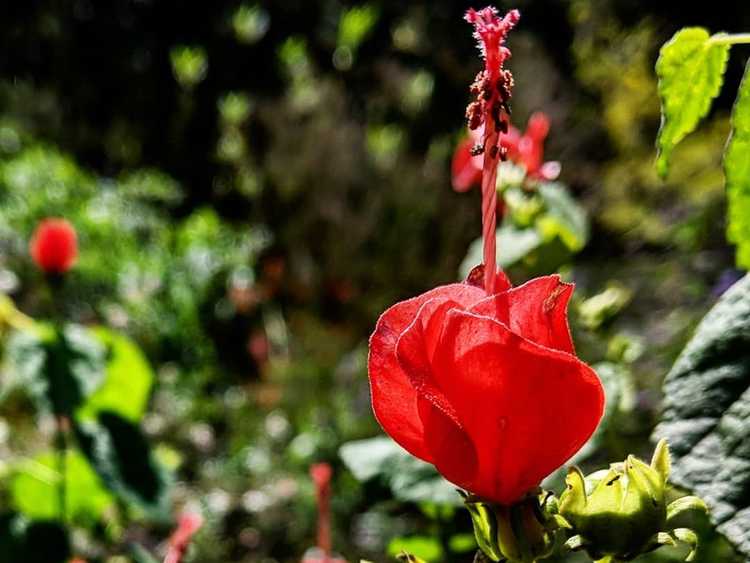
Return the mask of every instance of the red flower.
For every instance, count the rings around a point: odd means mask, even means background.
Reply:
[[[568,460],[589,439],[603,414],[604,394],[595,372],[576,357],[567,323],[567,303],[574,288],[553,275],[535,279],[514,289],[501,273],[496,282],[497,294],[491,295],[469,283],[441,286],[412,299],[395,304],[382,315],[371,338],[368,365],[374,414],[386,432],[410,453],[434,465],[449,481],[483,498],[505,504],[512,503],[537,486],[541,480]]]
[[[72,267],[76,260],[78,252],[77,247],[77,236],[74,228],[66,219],[48,218],[40,223],[32,237],[29,247],[31,255],[34,261],[45,273],[56,274],[61,274],[66,272]]]
[[[169,545],[168,552],[163,563],[180,563],[188,549],[191,540],[195,533],[203,526],[203,517],[197,513],[186,513],[181,515],[178,521],[178,526],[169,539]]]
[[[525,133],[521,134],[515,127],[509,125],[508,132],[500,135],[500,146],[508,160],[524,167],[528,177],[539,180],[548,181],[556,179],[560,172],[560,163],[555,161],[543,162],[544,143],[549,131],[549,120],[545,113],[537,112],[530,117]],[[464,192],[480,183],[482,176],[483,156],[472,156],[471,151],[481,140],[482,132],[481,128],[476,130],[469,130],[469,137],[460,143],[454,152],[451,169],[452,175],[452,184],[455,191]]]
[[[318,510],[318,520],[317,547],[309,549],[303,556],[302,563],[346,563],[346,561],[338,556],[331,554],[330,504],[331,488],[332,468],[327,462],[313,464],[310,468],[310,474],[315,485]]]
[[[481,141],[483,264],[473,270],[466,283],[441,286],[391,307],[380,318],[371,337],[368,365],[373,411],[384,430],[410,453],[434,465],[449,481],[487,500],[509,505],[537,487],[541,480],[569,459],[590,438],[603,414],[604,391],[594,371],[576,357],[567,322],[567,304],[574,286],[561,282],[557,275],[541,277],[515,288],[496,267],[496,172],[500,156],[514,151],[501,145],[500,133],[508,133],[507,110],[513,78],[501,66],[510,54],[503,44],[506,34],[520,19],[516,10],[501,19],[492,7],[466,13],[484,50],[485,65],[471,89],[478,96],[467,110],[469,125]],[[546,121],[536,120],[530,125],[529,137],[539,143],[547,133]],[[541,154],[531,150],[525,158],[540,158]]]
[[[316,463],[311,466],[310,471],[311,476],[315,485],[318,515],[317,546],[323,554],[330,555],[331,549],[330,505],[332,468],[328,463]]]

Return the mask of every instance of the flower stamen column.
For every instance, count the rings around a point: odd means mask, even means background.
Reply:
[[[485,62],[485,69],[479,73],[471,87],[471,91],[475,98],[469,105],[466,112],[469,128],[473,130],[483,126],[482,143],[473,148],[473,155],[484,154],[482,178],[482,222],[484,277],[484,289],[490,296],[496,291],[496,230],[497,198],[496,181],[499,162],[505,158],[505,151],[500,145],[500,135],[508,131],[509,102],[513,85],[512,73],[502,67],[511,54],[503,44],[508,33],[520,20],[520,14],[516,9],[509,12],[501,19],[494,8],[488,7],[478,11],[470,9],[464,18],[475,27],[474,36],[477,40]]]

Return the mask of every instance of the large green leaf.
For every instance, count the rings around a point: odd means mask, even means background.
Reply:
[[[91,334],[86,328],[76,325],[68,325],[60,332],[45,328],[38,331],[18,331],[9,339],[6,360],[16,386],[21,386],[33,398],[41,410],[70,417],[75,411],[103,382],[105,367],[105,349]]]
[[[108,410],[117,413],[134,422],[139,422],[145,411],[154,377],[150,365],[138,346],[130,338],[103,327],[92,329],[93,335],[106,347],[106,370],[104,383],[88,399],[78,413],[80,419],[95,418],[97,413]]]
[[[168,518],[167,498],[169,479],[166,469],[157,462],[146,439],[137,425],[117,413],[109,411],[98,412],[96,422],[88,421],[74,425],[76,436],[84,453],[109,490],[150,517],[156,519]]]
[[[730,241],[737,245],[737,264],[746,269],[750,269],[750,61],[748,61],[744,77],[738,93],[732,117],[732,130],[725,154],[724,159],[728,201],[728,221],[727,236]]]
[[[15,508],[29,518],[54,520],[62,516],[60,495],[61,465],[57,452],[47,452],[33,459],[24,460],[18,464],[10,484],[11,499]],[[84,457],[76,450],[68,450],[65,462],[65,520],[80,525],[90,526],[99,522],[106,509],[112,505],[113,499],[103,487],[100,480]]]
[[[671,152],[681,140],[695,129],[699,122],[709,111],[712,101],[720,91],[728,58],[730,45],[712,42],[709,34],[704,28],[692,27],[680,30],[662,47],[656,65],[656,72],[659,80],[658,88],[662,106],[662,120],[657,141],[657,168],[661,176],[667,175]]]
[[[432,502],[446,504],[460,505],[462,501],[454,486],[440,476],[433,466],[413,457],[389,438],[381,436],[374,438],[349,442],[341,446],[339,454],[345,464],[358,480],[367,481],[377,478],[389,487],[395,498],[408,502]]]
[[[709,504],[712,518],[720,531],[746,555],[750,556],[750,401],[750,275],[747,275],[728,290],[701,323],[666,378],[664,386],[664,411],[662,419],[655,432],[655,438],[668,438],[674,458],[672,476],[673,483],[693,491]]]

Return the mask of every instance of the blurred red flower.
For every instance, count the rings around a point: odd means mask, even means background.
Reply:
[[[383,429],[410,453],[434,465],[449,481],[483,498],[505,504],[515,502],[566,461],[589,439],[603,414],[604,394],[598,378],[592,369],[576,357],[567,322],[567,304],[574,286],[563,282],[555,275],[537,278],[515,288],[499,273],[494,296],[469,283],[440,286],[412,299],[395,304],[382,315],[371,338],[368,366],[374,412]]]
[[[74,264],[78,256],[77,237],[75,229],[67,220],[58,218],[49,218],[41,221],[33,235],[29,247],[30,253],[36,265],[46,273],[53,274],[61,274],[67,272]]]
[[[200,514],[188,512],[181,515],[179,518],[177,527],[169,539],[169,546],[167,554],[163,563],[180,563],[184,556],[194,535],[203,526],[203,518]]]
[[[302,563],[347,563],[344,559],[336,555],[332,555],[330,519],[331,520],[330,507],[332,468],[328,463],[323,462],[314,464],[310,468],[310,474],[315,485],[318,515],[317,547],[307,550],[303,556]]]
[[[525,168],[527,176],[534,179],[545,181],[555,180],[560,174],[560,163],[555,161],[543,162],[544,142],[549,132],[549,120],[545,113],[535,112],[529,119],[526,130],[523,134],[513,126],[509,127],[507,133],[500,134],[500,145],[508,160]],[[483,160],[482,155],[472,156],[472,148],[480,143],[483,133],[482,128],[469,131],[469,137],[460,143],[454,152],[451,169],[452,177],[452,184],[455,191],[464,192],[479,184],[482,176]]]

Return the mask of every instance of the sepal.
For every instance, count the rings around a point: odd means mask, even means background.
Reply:
[[[497,562],[504,561],[511,563],[532,563],[551,554],[554,547],[554,533],[563,524],[568,524],[556,514],[557,508],[556,499],[551,495],[532,494],[511,505],[504,505],[485,501],[474,496],[463,493],[465,504],[472,518],[476,540],[480,550],[487,559]]]

